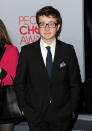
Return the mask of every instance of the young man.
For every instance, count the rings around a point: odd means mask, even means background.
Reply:
[[[73,46],[57,40],[57,38],[61,30],[62,22],[62,20],[60,14],[57,9],[54,8],[50,6],[46,6],[39,10],[36,15],[36,18],[41,38],[36,42],[32,44],[27,45],[22,48],[21,52],[15,80],[15,89],[19,101],[20,109],[24,112],[24,116],[25,116],[28,122],[30,129],[30,131],[68,131],[71,129],[72,121],[72,115],[76,112],[78,105],[80,86],[81,80],[79,68],[77,60]]]

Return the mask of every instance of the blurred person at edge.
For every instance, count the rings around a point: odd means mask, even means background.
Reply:
[[[78,107],[78,103],[80,94],[80,89],[81,79],[79,67],[75,51],[72,45],[68,44],[65,43],[57,39],[57,38],[60,33],[62,24],[62,20],[59,11],[51,6],[47,6],[42,8],[36,13],[36,18],[40,35],[40,39],[34,43],[27,45],[23,46],[20,55],[18,66],[14,83],[15,89],[19,103],[20,108],[24,113],[24,115],[27,119],[30,130],[31,131],[70,131],[72,124],[74,115],[76,112]]]
[[[11,78],[15,78],[16,73],[16,69],[18,61],[19,55],[18,49],[14,46],[13,46],[8,34],[7,30],[2,20],[0,18],[0,87],[3,88],[4,88],[3,85],[5,86],[10,85],[14,84],[13,83],[13,79]],[[7,112],[8,115],[8,113],[7,106],[9,106],[5,104],[4,106],[5,106],[3,110],[2,108],[2,104],[4,104],[3,100],[5,97],[4,95],[5,93],[0,92],[0,131],[13,131],[14,127],[14,122],[17,120],[14,118],[9,117],[11,116],[7,116],[3,113],[6,112]],[[2,114],[2,118],[1,116]],[[0,90],[1,91],[1,88]]]

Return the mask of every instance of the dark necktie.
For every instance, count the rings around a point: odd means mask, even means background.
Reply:
[[[46,47],[47,51],[46,63],[46,67],[48,74],[49,78],[51,78],[52,70],[52,55],[50,49],[50,47],[48,46]]]

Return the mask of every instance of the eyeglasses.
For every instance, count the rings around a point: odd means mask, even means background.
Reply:
[[[47,26],[50,28],[55,28],[58,24],[54,22],[51,22],[47,24],[43,22],[41,22],[38,24],[40,28],[45,28]]]

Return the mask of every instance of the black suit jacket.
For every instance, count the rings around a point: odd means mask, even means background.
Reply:
[[[64,119],[62,118],[68,119],[66,118],[71,117],[72,112],[75,112],[77,108],[78,104],[79,97],[80,85],[81,80],[79,68],[78,63],[75,52],[72,45],[67,44],[58,40],[56,42],[56,47],[54,60],[51,80],[49,80],[48,74],[45,67],[41,53],[40,46],[40,40],[36,42],[35,43],[24,46],[21,51],[15,79],[14,81],[15,89],[19,103],[20,108],[24,111],[24,114],[28,121],[35,122],[42,120],[45,116],[47,111],[50,107],[51,105],[51,111],[49,115],[55,118],[55,119],[59,118]],[[52,103],[50,105],[50,98],[52,99]]]

